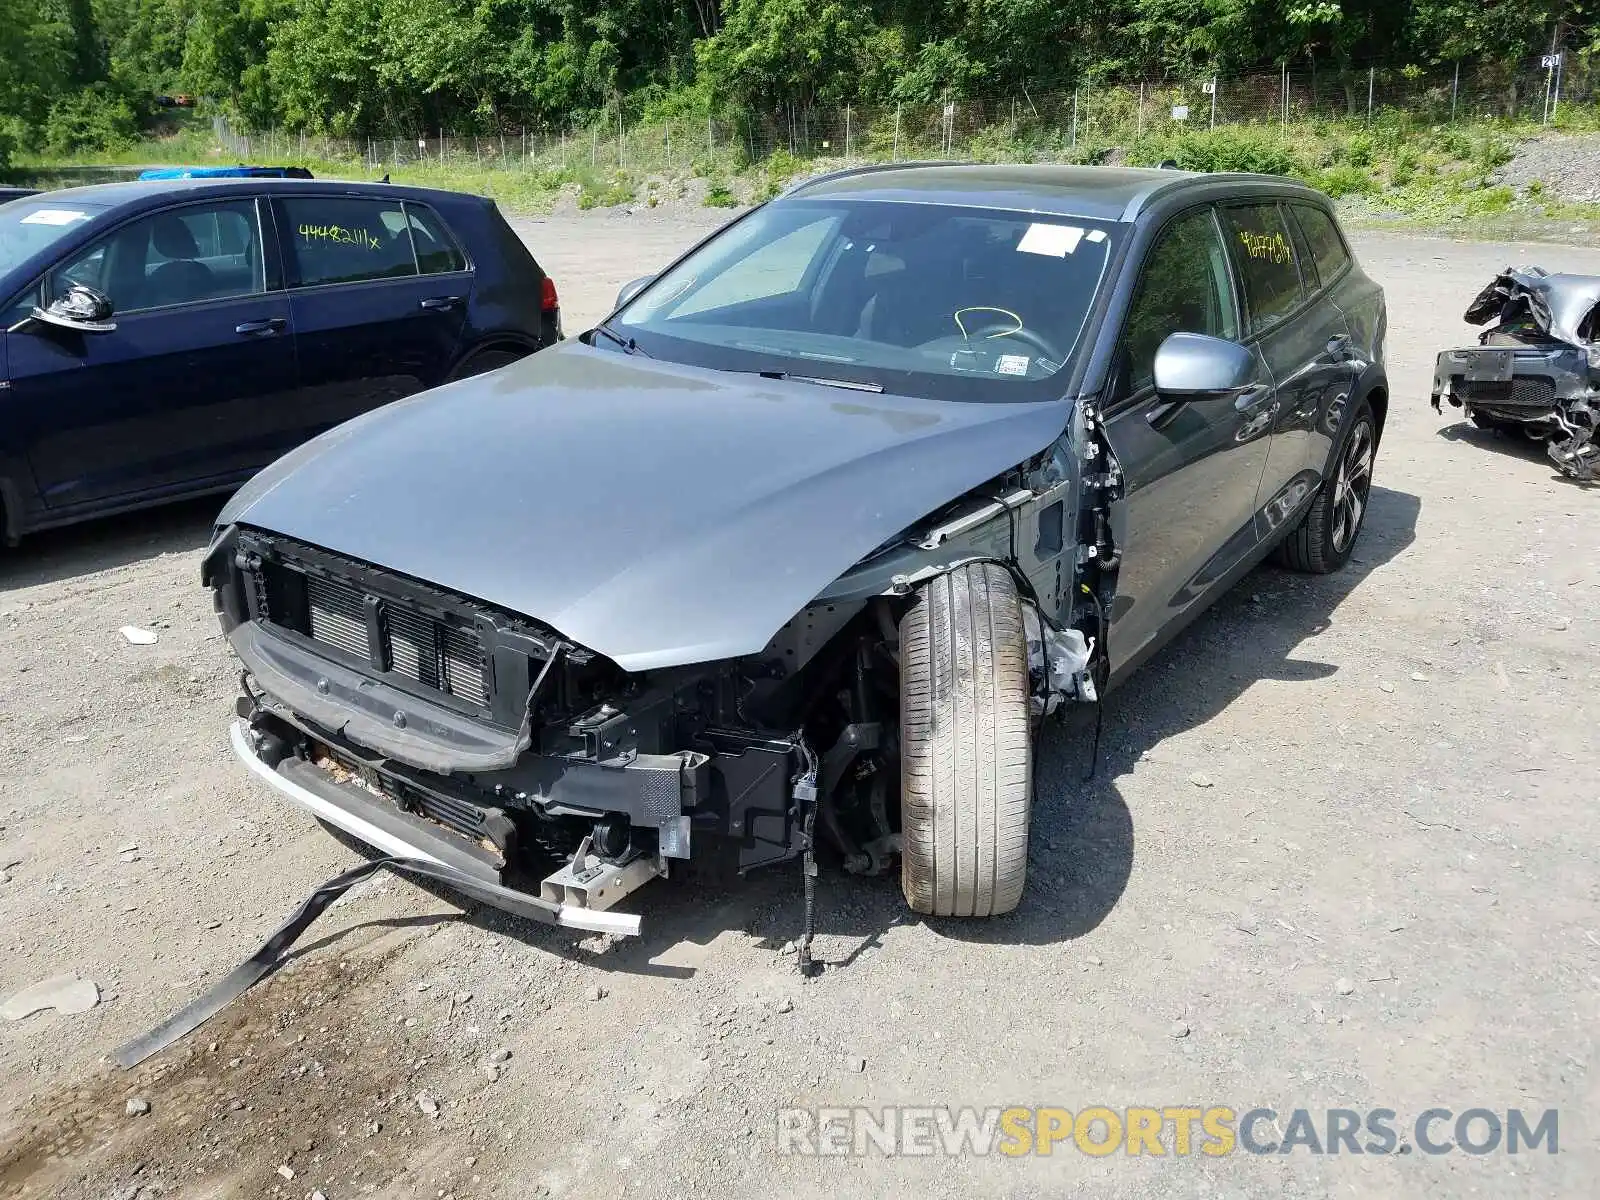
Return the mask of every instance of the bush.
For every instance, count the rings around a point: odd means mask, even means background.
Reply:
[[[1474,145],[1471,137],[1466,131],[1450,128],[1434,129],[1431,139],[1434,147],[1441,153],[1454,160],[1467,161],[1473,157]]]
[[[1343,161],[1354,167],[1361,168],[1369,168],[1373,162],[1374,147],[1372,138],[1365,134],[1358,134],[1349,139],[1343,148],[1343,155],[1336,157],[1336,162],[1341,156]]]
[[[54,103],[45,120],[41,140],[47,152],[60,155],[127,148],[137,141],[140,130],[139,115],[128,98],[105,83],[96,83],[77,92],[65,95]]]
[[[786,185],[793,178],[804,171],[804,164],[794,155],[787,150],[779,148],[771,153],[764,164],[765,173],[770,184],[778,188]]]
[[[1005,127],[998,125],[988,125],[974,132],[967,141],[966,156],[975,161],[983,163],[1003,163],[1027,161],[1030,155],[1010,137]]]
[[[1334,199],[1346,196],[1369,194],[1377,190],[1377,186],[1369,171],[1349,163],[1341,163],[1329,168],[1315,176],[1312,181],[1317,188]]]
[[[737,206],[738,201],[724,181],[715,181],[710,183],[703,202],[705,206],[712,207],[729,208]]]
[[[589,173],[580,173],[578,177],[580,188],[578,206],[582,211],[600,207],[613,207],[630,202],[635,198],[637,188],[633,180],[625,172],[619,171],[608,177],[598,177]]]
[[[1277,132],[1245,127],[1186,132],[1175,135],[1148,137],[1135,142],[1128,149],[1128,162],[1135,165],[1157,165],[1170,158],[1180,169],[1209,172],[1238,171],[1282,175],[1306,175],[1309,169]]]
[[[1410,183],[1416,176],[1419,159],[1416,151],[1409,146],[1401,146],[1395,152],[1391,163],[1390,178],[1391,186],[1402,187]]]
[[[1482,171],[1486,173],[1506,164],[1514,157],[1514,151],[1511,145],[1503,139],[1492,133],[1487,133],[1480,138],[1474,148],[1473,163]]]

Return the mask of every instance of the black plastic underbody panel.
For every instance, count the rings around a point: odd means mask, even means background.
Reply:
[[[625,815],[633,826],[657,829],[686,815],[695,834],[731,839],[738,843],[740,870],[791,858],[801,850],[791,788],[799,757],[791,743],[740,731],[715,731],[698,740],[687,765],[679,756],[641,755],[617,765],[565,760],[526,752],[511,771],[462,776],[444,776],[399,763],[367,750],[300,714],[279,706],[271,697],[261,695],[254,721],[276,721],[328,749],[343,765],[374,772],[385,789],[412,795],[420,811],[454,824],[452,809],[516,812],[568,817]],[[319,767],[303,764],[341,796],[350,795],[366,806],[383,802],[353,786],[336,784]],[[393,814],[408,822],[419,822],[436,836],[456,841],[459,835],[393,807]]]

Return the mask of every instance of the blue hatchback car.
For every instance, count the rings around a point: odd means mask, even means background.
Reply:
[[[288,179],[246,178],[110,184],[39,194],[0,206],[0,536],[13,543],[25,532],[188,496],[230,490],[282,454],[326,428],[392,400],[513,361],[561,338],[556,289],[491,201],[471,195],[390,185]]]

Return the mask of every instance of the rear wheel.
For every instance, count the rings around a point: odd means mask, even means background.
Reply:
[[[982,917],[1010,912],[1019,903],[1025,885],[1032,774],[1028,663],[1020,600],[1011,574],[993,562],[963,566],[928,583],[901,622],[902,889],[912,910],[930,915]]]
[[[475,352],[462,361],[449,376],[451,382],[483,374],[516,361],[525,356],[523,352],[493,348]]]
[[[1349,560],[1367,511],[1376,445],[1376,428],[1370,404],[1364,399],[1356,412],[1332,470],[1319,489],[1315,499],[1302,520],[1279,547],[1278,560],[1296,570],[1321,574],[1338,570]]]

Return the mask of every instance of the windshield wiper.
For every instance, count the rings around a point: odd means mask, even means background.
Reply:
[[[646,357],[652,357],[639,347],[634,337],[620,335],[603,323],[594,328],[592,332],[601,334],[621,347],[625,352]]]
[[[784,380],[872,393],[882,393],[886,390],[883,385],[869,382],[802,375],[779,371],[758,371],[758,375],[765,379]]]

